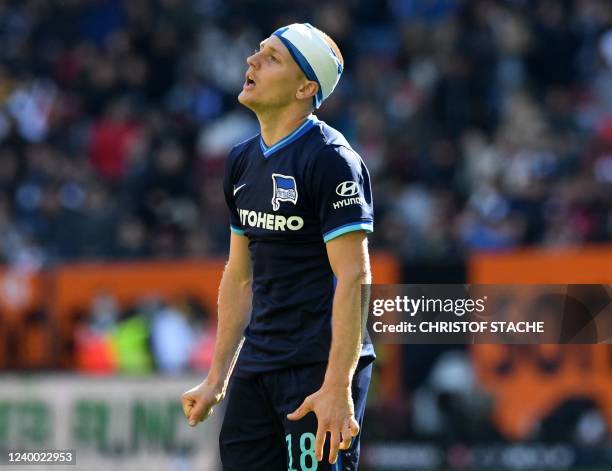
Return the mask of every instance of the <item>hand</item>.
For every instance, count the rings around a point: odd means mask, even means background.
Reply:
[[[224,396],[223,388],[215,385],[209,384],[207,379],[195,387],[187,391],[181,395],[181,401],[184,414],[188,421],[190,426],[195,426],[209,417],[213,412],[214,406],[220,402]]]
[[[292,413],[287,415],[287,419],[295,421],[299,420],[311,411],[315,413],[318,423],[315,444],[315,453],[318,461],[323,460],[323,450],[327,431],[331,434],[330,442],[329,463],[333,464],[337,461],[338,450],[345,450],[349,448],[351,441],[359,432],[359,426],[354,416],[354,406],[351,394],[350,387],[338,386],[328,386],[324,384],[318,391],[305,398],[302,404]]]

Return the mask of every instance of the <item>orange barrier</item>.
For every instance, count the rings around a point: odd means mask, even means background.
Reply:
[[[129,305],[148,296],[165,299],[182,298],[192,296],[198,299],[214,316],[216,309],[218,289],[225,261],[224,259],[208,259],[200,261],[152,262],[93,264],[73,264],[60,267],[54,271],[53,301],[51,305],[53,312],[62,317],[77,309],[88,309],[93,296],[103,292],[111,292],[122,305]],[[378,283],[396,283],[399,276],[399,267],[394,257],[384,253],[379,253],[372,256],[372,272]]]
[[[48,323],[36,316],[36,311],[42,307],[46,293],[45,276],[40,274],[4,268],[0,268],[0,367],[26,367],[30,365],[47,366],[48,352],[50,345],[48,335]],[[37,345],[32,349],[28,348],[32,345]]]
[[[481,383],[495,398],[493,417],[501,432],[510,438],[517,439],[528,438],[539,421],[551,413],[566,400],[574,398],[591,398],[599,407],[610,426],[612,423],[612,345],[477,345],[472,350],[475,368]]]
[[[577,397],[587,397],[596,402],[612,430],[612,345],[538,345],[534,346],[506,345],[474,345],[472,349],[473,360],[479,380],[495,399],[493,417],[501,432],[510,438],[519,439],[527,438],[538,421],[545,417],[566,400]],[[579,249],[547,250],[525,250],[504,254],[476,254],[469,262],[470,283],[509,284],[566,284],[575,283],[612,284],[612,245]]]
[[[24,312],[28,312],[36,309],[41,306],[44,295],[43,277],[36,273],[0,268],[0,310],[3,322],[13,322],[19,320]]]
[[[0,271],[0,359],[0,369],[9,366],[16,368],[37,368],[50,366],[73,367],[74,363],[70,346],[74,338],[75,314],[79,312],[88,313],[93,298],[100,293],[111,293],[124,308],[144,299],[149,298],[169,300],[191,297],[198,300],[212,316],[216,316],[217,292],[225,260],[219,258],[196,261],[185,261],[117,263],[79,263],[60,266],[49,272],[37,274],[25,274],[8,270]],[[385,253],[377,253],[372,256],[372,269],[375,280],[379,283],[396,283],[399,279],[399,264],[393,256]],[[52,325],[25,326],[26,313],[40,308],[51,314]],[[6,348],[8,339],[12,339],[15,350],[9,359]],[[394,376],[388,373],[388,388],[396,388]]]
[[[89,311],[92,299],[103,293],[111,293],[123,308],[131,306],[146,298],[169,300],[192,297],[200,301],[209,313],[216,313],[216,299],[218,287],[224,263],[221,259],[199,261],[108,263],[80,263],[61,266],[54,270],[52,296],[48,306],[59,331],[60,366],[64,368],[73,368],[75,359],[70,347],[76,326],[75,313]]]
[[[509,284],[567,284],[571,283],[606,284],[612,283],[612,245],[583,248],[553,249],[523,249],[506,253],[484,253],[474,254],[471,258],[468,266],[470,283]]]
[[[123,307],[148,297],[159,299],[171,299],[192,296],[196,298],[211,312],[215,312],[217,292],[224,262],[220,259],[195,262],[148,262],[92,264],[74,264],[62,266],[55,270],[53,296],[51,308],[56,315],[63,317],[77,309],[88,309],[93,298],[98,294],[106,292],[111,293]]]

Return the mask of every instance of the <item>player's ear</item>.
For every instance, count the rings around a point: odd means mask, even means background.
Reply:
[[[296,92],[296,99],[301,100],[311,98],[315,96],[318,91],[319,85],[314,81],[303,81],[300,85]]]

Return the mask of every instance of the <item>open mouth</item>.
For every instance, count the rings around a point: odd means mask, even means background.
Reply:
[[[254,88],[256,84],[251,75],[246,75],[244,86],[245,89],[250,89]]]

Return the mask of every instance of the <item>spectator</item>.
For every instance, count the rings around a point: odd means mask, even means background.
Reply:
[[[482,249],[501,250],[524,245],[572,245],[611,240],[609,187],[612,47],[612,5],[604,0],[558,2],[542,0],[532,4],[499,0],[462,2],[452,0],[431,2],[393,1],[373,7],[366,2],[334,3],[322,9],[298,1],[246,10],[242,2],[223,4],[187,0],[76,2],[58,5],[27,0],[2,2],[0,86],[0,191],[11,201],[3,211],[13,234],[10,238],[46,264],[77,258],[124,258],[201,256],[227,249],[227,218],[219,187],[224,159],[232,145],[257,132],[257,124],[240,110],[235,98],[243,80],[246,57],[262,38],[260,32],[299,17],[319,23],[337,38],[346,60],[345,77],[333,98],[318,114],[350,136],[371,169],[379,224],[371,243],[394,251],[400,256],[434,263]]]

